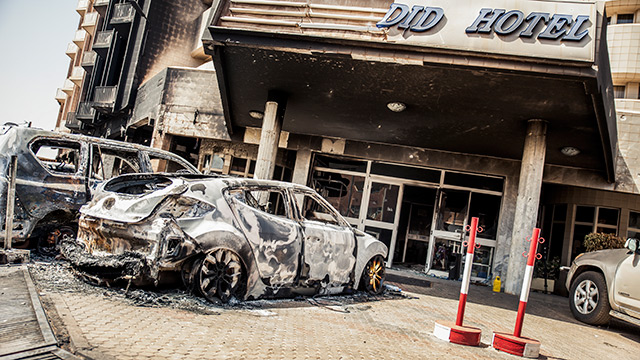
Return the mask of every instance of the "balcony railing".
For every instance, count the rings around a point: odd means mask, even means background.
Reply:
[[[84,52],[82,58],[81,65],[83,69],[88,72],[94,67],[97,59],[97,53],[94,51],[90,50]]]
[[[78,121],[79,120],[83,122],[91,122],[94,120],[96,112],[94,108],[92,107],[92,103],[90,102],[80,102],[78,105],[75,117]]]
[[[87,35],[86,31],[84,29],[80,29],[76,31],[76,32],[73,39],[73,43],[75,43],[79,48],[83,48],[83,45],[86,39],[86,35]]]
[[[76,10],[81,16],[85,14],[88,10],[89,4],[89,0],[79,0],[77,5]]]
[[[65,123],[65,127],[66,127],[71,130],[80,130],[82,125],[82,124],[76,117],[76,113],[74,112],[69,112],[68,111],[67,116]]]
[[[71,81],[72,80],[66,79],[61,90],[69,96],[71,96],[75,88],[75,84]]]
[[[102,31],[97,32],[93,45],[92,49],[102,57],[106,57],[106,55],[113,41],[115,34],[115,30],[108,30]]]
[[[130,3],[119,3],[114,6],[114,9],[110,24],[116,28],[119,32],[125,31],[130,25],[133,21],[135,17],[135,11],[133,7]]]
[[[70,77],[69,75],[69,80],[71,80],[75,85],[80,86],[82,82],[84,75],[85,72],[83,68],[78,66],[75,66],[72,70]]]
[[[104,17],[106,13],[106,9],[107,9],[109,4],[109,0],[94,0],[93,7],[94,11],[98,12],[100,15]]]
[[[112,112],[115,104],[117,93],[117,86],[102,86],[95,88],[94,97],[92,106],[97,110],[104,113]]]
[[[67,47],[66,52],[65,50],[66,55],[70,57],[71,59],[75,59],[76,56],[79,49],[77,45],[75,43],[71,42],[69,42]]]
[[[62,88],[58,88],[56,91],[55,99],[60,105],[64,104],[67,99],[68,95],[64,92]]]
[[[96,12],[89,12],[84,15],[83,21],[81,25],[82,28],[92,35],[95,33],[96,27],[98,22],[98,18],[99,14]]]

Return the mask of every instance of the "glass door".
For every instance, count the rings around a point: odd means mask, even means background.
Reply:
[[[387,180],[379,180],[370,178],[366,180],[365,190],[365,195],[362,203],[365,210],[360,212],[360,224],[359,229],[375,237],[389,247],[389,254],[387,260],[387,266],[391,266],[393,259],[393,250],[395,245],[397,230],[397,225],[399,216],[403,189],[401,183],[394,183]]]
[[[467,224],[470,196],[470,191],[446,189],[440,189],[438,206],[434,214],[434,225],[430,238],[429,251],[425,268],[427,271],[439,276],[456,278],[460,272],[462,243],[465,234],[464,230]]]

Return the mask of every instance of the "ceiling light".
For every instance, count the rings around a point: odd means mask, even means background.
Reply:
[[[264,115],[264,113],[260,111],[255,110],[251,110],[250,112],[249,110],[249,114],[252,118],[257,119],[263,119]]]
[[[387,105],[388,109],[394,112],[396,112],[398,113],[403,111],[406,110],[406,104],[405,104],[401,102],[389,102]]]
[[[571,157],[580,154],[580,150],[577,148],[569,146],[561,148],[561,153],[567,156]]]

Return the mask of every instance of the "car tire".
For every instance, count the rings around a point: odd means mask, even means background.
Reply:
[[[569,298],[571,311],[576,319],[582,322],[593,325],[602,325],[608,323],[610,319],[610,306],[608,296],[608,291],[604,277],[600,272],[588,271],[579,275],[572,283],[570,290]]]
[[[384,259],[381,255],[376,255],[368,261],[363,271],[361,279],[361,288],[371,294],[377,295],[382,293],[384,288],[385,270],[385,266]]]
[[[226,303],[233,297],[241,299],[245,291],[246,275],[243,263],[239,255],[229,249],[219,248],[209,252],[201,260],[194,264],[194,268],[197,269],[196,277],[197,281],[196,287],[201,295],[211,302],[216,302],[218,298],[222,303]]]

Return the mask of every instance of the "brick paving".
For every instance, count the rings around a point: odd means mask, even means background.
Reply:
[[[490,346],[492,331],[512,331],[518,300],[516,296],[494,293],[487,287],[471,286],[465,324],[481,328],[483,332],[481,347],[474,348],[450,344],[436,339],[432,334],[435,320],[455,320],[460,282],[426,278],[433,283],[431,287],[397,284],[404,289],[405,296],[384,296],[379,298],[338,296],[299,301],[294,300],[249,302],[235,307],[217,307],[217,315],[208,315],[167,307],[140,307],[114,298],[79,292],[57,293],[49,289],[47,295],[58,311],[75,347],[91,357],[109,359],[386,359],[446,358],[451,359],[513,359],[517,357],[495,351]],[[570,313],[566,298],[532,293],[522,335],[541,340],[541,358],[566,359],[607,358],[636,359],[640,348],[640,332],[638,327],[615,322],[607,328],[592,327],[575,321]]]

